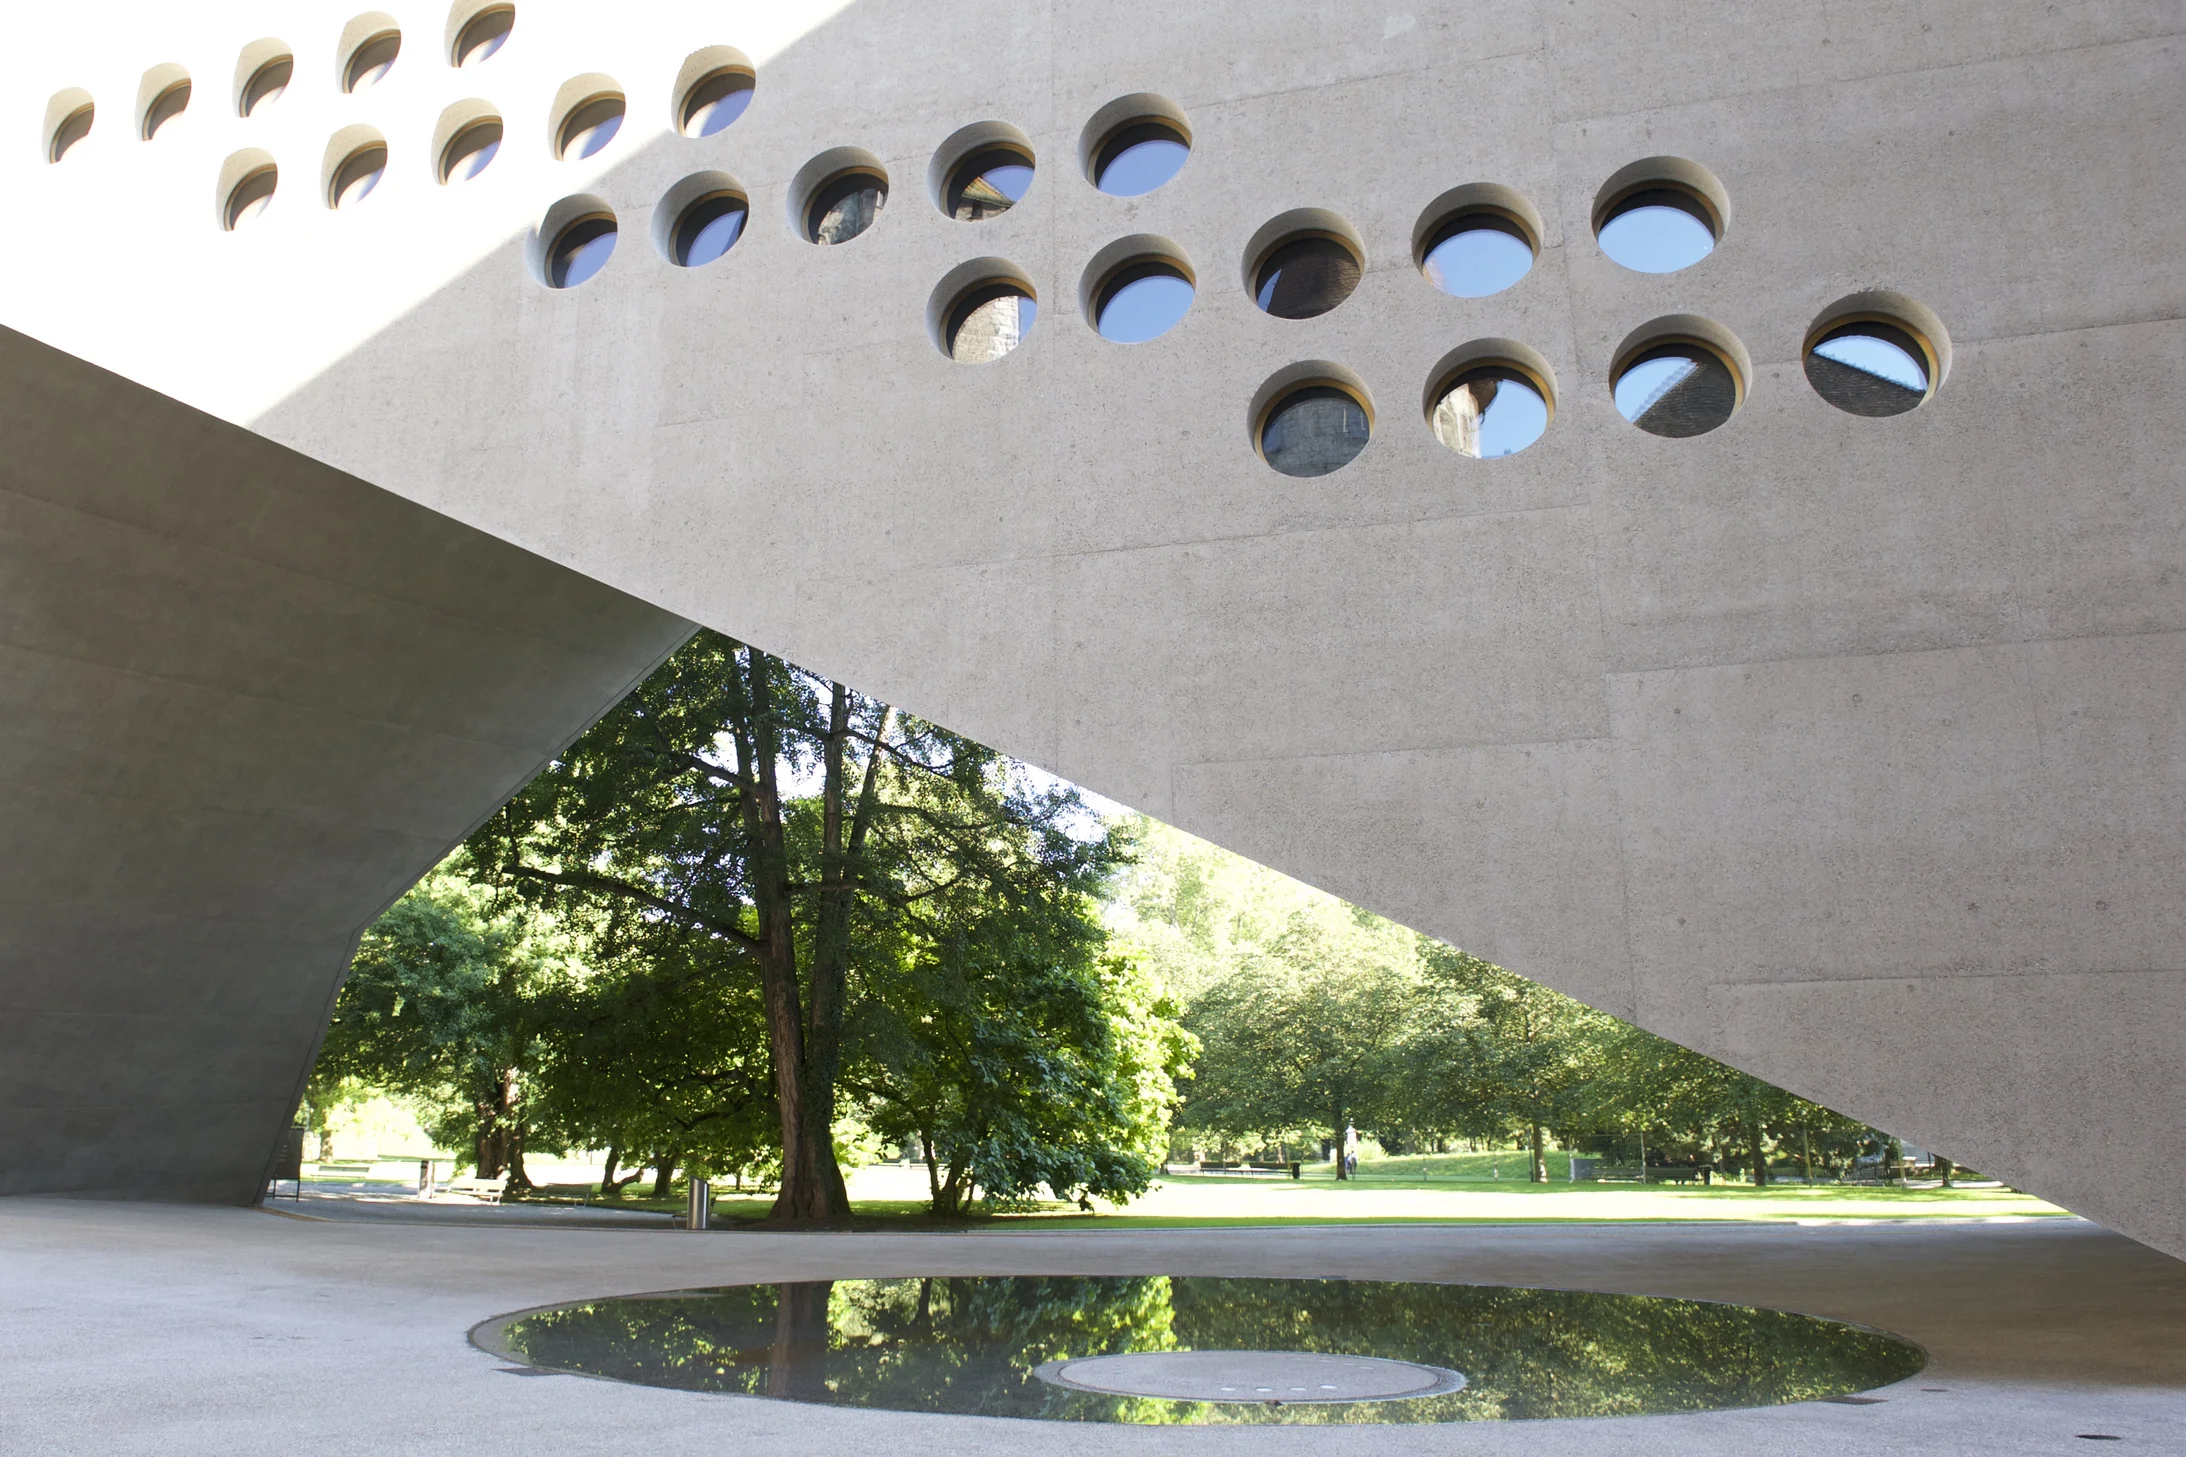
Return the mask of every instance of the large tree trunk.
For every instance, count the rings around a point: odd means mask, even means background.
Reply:
[[[962,1164],[952,1161],[946,1177],[939,1185],[933,1197],[933,1212],[937,1217],[955,1218],[964,1212],[968,1191],[965,1181],[966,1170]]]
[[[1544,1129],[1540,1122],[1534,1121],[1529,1124],[1530,1167],[1529,1182],[1547,1183],[1548,1177],[1545,1160],[1544,1141]]]
[[[653,1190],[653,1197],[657,1200],[666,1200],[672,1196],[673,1176],[679,1157],[673,1153],[661,1155],[657,1165]]]
[[[770,1353],[767,1396],[799,1400],[826,1399],[826,1375],[829,1340],[828,1314],[832,1281],[796,1281],[777,1284],[777,1320],[775,1337]]]
[[[758,922],[757,951],[778,1103],[782,1148],[782,1175],[778,1197],[768,1217],[777,1222],[841,1222],[850,1215],[847,1194],[832,1148],[832,1068],[821,1088],[809,1070],[806,1019],[799,985],[794,910],[777,770],[781,737],[776,684],[784,674],[767,655],[748,647],[745,652],[750,713],[747,729],[739,733],[739,771],[746,824],[751,837],[752,894]]]
[[[1769,1180],[1764,1129],[1759,1117],[1749,1117],[1747,1121],[1747,1131],[1752,1163],[1752,1177],[1755,1188],[1768,1187]]]

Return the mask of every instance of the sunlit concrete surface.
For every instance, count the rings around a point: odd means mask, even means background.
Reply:
[[[1010,0],[608,5],[525,0],[504,52],[472,70],[448,65],[443,0],[386,0],[406,48],[381,88],[340,96],[336,40],[357,11],[335,0],[123,1],[27,12],[0,53],[0,172],[15,219],[0,235],[0,322],[690,620],[726,630],[1988,1173],[2182,1254],[2186,992],[2186,498],[2177,487],[2186,368],[2186,151],[2186,15],[2175,2],[1681,7],[1567,0],[1029,6]],[[1836,301],[1877,288],[1907,295],[1948,332],[1948,371],[1927,405],[1883,420],[1825,404],[1799,366],[1807,332]],[[1668,440],[1634,430],[1611,404],[1619,345],[1651,321],[1687,315],[1735,342],[1748,374],[1743,408],[1712,434]],[[1437,362],[1483,339],[1516,340],[1553,374],[1556,415],[1538,445],[1504,461],[1467,460],[1436,442],[1422,409]],[[1593,206],[1620,168],[1664,155],[1708,169],[1726,199],[1721,245],[1681,273],[1630,273],[1595,246]],[[1458,300],[1421,278],[1412,243],[1436,197],[1484,181],[1517,191],[1542,220],[1538,263],[1506,293]],[[1275,474],[1253,450],[1251,402],[1272,377],[1322,365],[1349,372],[1375,416],[1373,442],[1343,471],[1307,480]],[[1253,306],[1248,245],[1273,218],[1308,207],[1362,240],[1358,291],[1322,317],[1276,320]],[[1199,292],[1169,334],[1126,347],[1088,328],[1082,291],[1102,250],[1141,234],[1191,260]],[[1097,193],[1081,166],[1091,118],[1142,91],[1189,118],[1193,154],[1170,183],[1134,199]],[[932,334],[937,284],[981,257],[1018,269],[1040,295],[1035,328],[999,362],[956,364]],[[930,195],[943,140],[990,121],[1029,137],[1039,169],[1021,204],[988,223],[957,222]],[[877,159],[892,190],[870,234],[823,249],[797,235],[800,172],[840,146]],[[746,237],[710,267],[677,269],[660,248],[676,187],[717,170],[750,195]],[[711,139],[672,133],[675,77],[689,55],[738,46],[759,71],[750,113]],[[556,98],[583,76],[609,76],[629,97],[627,132],[593,160],[552,161]],[[543,286],[540,229],[576,202],[619,218],[615,256],[582,288]],[[507,118],[501,157],[475,184],[440,186],[431,163],[438,121],[473,100]],[[263,117],[236,117],[230,91],[242,47],[275,35],[297,50],[293,91]],[[248,147],[277,159],[283,188],[259,224],[220,231],[219,167]],[[383,190],[337,213],[324,194],[337,136],[368,125],[390,148]],[[191,69],[198,99],[151,142],[131,134],[141,77],[168,62]],[[58,166],[41,158],[40,118],[67,87],[94,90],[104,121]]]
[[[2017,1226],[1807,1230],[1451,1228],[1079,1235],[764,1235],[507,1230],[315,1223],[249,1210],[12,1199],[0,1210],[0,1451],[46,1454],[221,1454],[294,1446],[320,1454],[553,1452],[764,1453],[1306,1453],[1867,1454],[1974,1457],[2080,1451],[2079,1433],[2119,1436],[2121,1453],[2186,1451],[2186,1266],[2080,1221]],[[466,1341],[468,1327],[494,1314],[592,1296],[758,1280],[925,1273],[1168,1273],[1446,1280],[1584,1288],[1755,1303],[1873,1324],[1923,1343],[1933,1363],[1871,1405],[1816,1404],[1689,1416],[1409,1428],[1191,1430],[1046,1424],[856,1411],[669,1392],[568,1376],[518,1378]]]

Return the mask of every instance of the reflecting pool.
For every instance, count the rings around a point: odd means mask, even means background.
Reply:
[[[1782,1311],[1663,1298],[1524,1288],[1330,1280],[1042,1276],[863,1279],[727,1287],[603,1299],[503,1317],[472,1332],[482,1349],[530,1365],[650,1385],[880,1409],[1137,1424],[1314,1423],[1429,1423],[1671,1413],[1780,1404],[1843,1395],[1906,1379],[1925,1364],[1919,1347],[1884,1332]],[[1111,1354],[1174,1351],[1257,1353],[1313,1352],[1386,1358],[1463,1376],[1462,1388],[1404,1399],[1291,1401],[1242,1393],[1234,1400],[1181,1400],[1074,1389],[1044,1378],[1038,1369]]]

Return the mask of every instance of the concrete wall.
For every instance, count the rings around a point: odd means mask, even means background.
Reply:
[[[507,50],[472,72],[430,54],[374,97],[331,94],[332,6],[282,8],[315,67],[287,122],[192,114],[174,135],[44,167],[13,142],[6,177],[43,221],[6,237],[1,263],[56,287],[0,306],[18,326],[692,619],[734,632],[1785,1085],[2182,1253],[2182,891],[2186,891],[2186,524],[2176,403],[2186,385],[2186,226],[2179,5],[1683,7],[1579,3],[1257,4],[665,6],[644,16],[527,0]],[[1955,344],[1950,377],[1911,415],[1860,419],[1824,404],[1799,368],[1805,330],[1837,298],[1881,286],[1935,310]],[[1610,356],[1637,325],[1675,312],[1705,315],[1751,354],[1746,405],[1725,428],[1687,440],[1641,434],[1611,408]],[[1506,461],[1463,460],[1432,439],[1418,401],[1439,359],[1486,337],[1518,339],[1550,364],[1559,406],[1544,440]],[[1711,168],[1731,204],[1723,245],[1684,273],[1635,275],[1600,254],[1589,225],[1597,189],[1632,160],[1666,153]],[[1543,215],[1545,249],[1525,281],[1486,300],[1443,297],[1412,266],[1413,225],[1446,188],[1485,180],[1518,189]],[[1351,467],[1311,481],[1275,475],[1251,449],[1247,406],[1274,372],[1313,359],[1355,370],[1376,408],[1375,440]],[[209,221],[216,162],[255,136],[309,184],[333,123],[371,116],[391,140],[385,192],[336,214],[299,189],[246,237]],[[1332,209],[1367,243],[1367,275],[1349,302],[1313,321],[1269,319],[1245,294],[1247,240],[1296,207]],[[1152,344],[1110,345],[1079,314],[1080,274],[1100,248],[1135,232],[1171,239],[1198,272],[1192,313]],[[1196,147],[1176,180],[1138,200],[1099,195],[1078,172],[1080,132],[1099,106],[1141,90],[1181,105]],[[1003,257],[1037,284],[1041,317],[1022,347],[994,365],[955,365],[927,334],[929,295],[953,267]],[[1033,138],[1041,170],[1023,204],[985,224],[952,221],[925,194],[934,149],[961,126],[997,119]],[[811,157],[847,144],[883,160],[894,190],[871,234],[825,250],[792,235],[788,184]],[[650,242],[654,204],[701,169],[731,173],[753,198],[748,236],[711,268],[676,270]],[[712,140],[668,134],[672,76],[702,44],[742,45],[760,65],[750,114]],[[563,293],[538,283],[528,226],[577,193],[617,212],[622,242],[598,279]],[[154,49],[110,25],[10,63],[11,137],[55,89],[104,66],[128,85]],[[612,73],[632,98],[626,134],[592,163],[549,159],[550,98],[570,76]],[[511,119],[502,161],[468,189],[435,185],[423,139],[445,105],[488,97]],[[140,14],[215,71],[269,18],[240,4],[231,22]],[[248,317],[250,349],[218,344],[217,370],[172,345]],[[438,38],[443,11],[396,5],[413,35]]]
[[[0,329],[0,810],[0,1190],[250,1202],[258,1196],[279,1131],[287,1125],[358,934],[373,917],[684,636],[689,625],[611,589],[22,337]]]

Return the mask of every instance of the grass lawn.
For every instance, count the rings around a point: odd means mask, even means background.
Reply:
[[[1302,1180],[1191,1174],[1164,1175],[1147,1195],[1122,1209],[1087,1214],[1068,1204],[1050,1204],[1030,1213],[982,1216],[965,1221],[935,1221],[926,1211],[924,1169],[885,1165],[855,1171],[849,1178],[857,1226],[876,1230],[959,1229],[1086,1230],[1370,1224],[1689,1222],[1825,1223],[1919,1219],[2018,1219],[2067,1216],[2067,1212],[2038,1199],[1995,1185],[1971,1188],[1777,1185],[1757,1190],[1748,1185],[1678,1186],[1523,1181],[1523,1156],[1456,1155],[1421,1161],[1390,1159],[1364,1165],[1357,1181],[1338,1182],[1329,1166],[1309,1166]],[[599,1207],[681,1213],[683,1197],[655,1200],[649,1180],[619,1198],[601,1199],[595,1185],[551,1184],[526,1197],[528,1202],[586,1203]],[[716,1194],[715,1221],[725,1225],[765,1218],[771,1194]],[[1519,1178],[1465,1177],[1472,1159],[1506,1159]],[[1459,1165],[1447,1172],[1418,1163]]]

